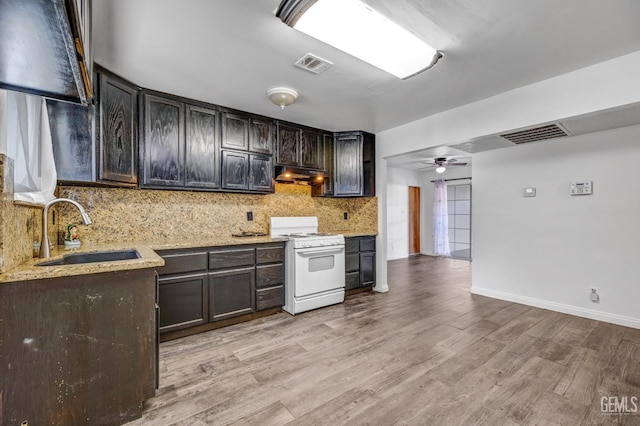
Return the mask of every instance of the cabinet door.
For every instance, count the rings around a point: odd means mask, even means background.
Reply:
[[[323,195],[333,195],[333,187],[334,165],[334,154],[333,135],[323,135],[324,161],[324,169],[327,171],[323,185]]]
[[[143,152],[144,166],[143,184],[150,186],[184,186],[184,169],[183,160],[184,138],[184,103],[148,94],[144,94],[144,148]]]
[[[220,170],[218,136],[218,112],[210,109],[186,105],[186,145],[185,178],[187,187],[206,188],[220,188]]]
[[[360,282],[361,286],[368,285],[373,285],[375,282],[375,252],[368,252],[364,253],[360,253]]]
[[[99,77],[98,109],[99,113],[98,123],[99,163],[99,179],[109,181],[133,184],[137,183],[138,121],[138,92],[135,86],[116,77],[100,72]]]
[[[256,119],[251,119],[250,125],[249,142],[249,150],[253,152],[271,155],[273,151],[274,133],[274,123],[271,121]]]
[[[301,166],[316,169],[324,169],[323,145],[323,141],[321,136],[319,133],[310,131],[302,131],[301,144]]]
[[[336,137],[335,146],[335,155],[336,159],[335,164],[334,195],[339,196],[357,196],[362,195],[363,185],[362,160],[362,142],[361,137],[357,134],[344,134]]]
[[[277,164],[281,165],[298,166],[300,162],[300,129],[290,126],[282,124],[278,124],[277,141]]]
[[[273,168],[270,156],[254,154],[249,154],[250,171],[249,184],[249,190],[253,191],[268,192],[273,192],[273,181],[272,177],[273,173]]]
[[[208,322],[208,275],[205,273],[192,275],[169,278],[160,278],[159,283],[160,329],[161,333],[194,326]]]
[[[91,182],[95,181],[95,163],[93,137],[93,105],[85,106],[47,99],[47,109],[51,132],[54,159],[57,171],[57,177],[59,181]]]
[[[223,113],[222,126],[222,147],[243,150],[247,150],[249,146],[249,117],[231,113]]]
[[[215,321],[246,314],[251,313],[255,311],[255,269],[253,267],[209,273],[209,321]]]
[[[225,189],[230,189],[247,190],[249,185],[248,183],[249,173],[249,154],[245,153],[222,150],[222,187]]]

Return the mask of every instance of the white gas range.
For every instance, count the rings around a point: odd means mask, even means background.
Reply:
[[[287,237],[285,248],[285,304],[283,309],[293,315],[302,312],[326,306],[343,302],[345,294],[345,244],[343,235],[318,233],[318,217],[270,217],[270,237]]]

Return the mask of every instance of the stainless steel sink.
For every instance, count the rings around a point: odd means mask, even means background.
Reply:
[[[59,259],[39,263],[35,266],[49,266],[66,265],[115,261],[136,259],[140,258],[140,254],[136,250],[130,249],[132,250],[120,250],[96,252],[80,253],[68,254]]]

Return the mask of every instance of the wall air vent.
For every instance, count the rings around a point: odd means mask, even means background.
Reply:
[[[520,144],[539,141],[561,137],[570,136],[570,133],[565,129],[559,125],[555,124],[551,124],[543,126],[520,131],[501,135],[501,137],[515,144]]]
[[[298,67],[316,74],[319,74],[329,68],[333,63],[309,53],[298,60],[294,65]]]

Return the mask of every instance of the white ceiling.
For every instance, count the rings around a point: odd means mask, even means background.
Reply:
[[[334,131],[359,129],[376,132],[512,89],[635,51],[640,50],[640,0],[364,0],[442,51],[445,56],[433,68],[405,82],[290,28],[273,15],[281,0],[94,0],[94,51],[95,61],[144,87]],[[282,85],[296,89],[300,94],[298,101],[283,111],[271,104],[265,95],[266,89]],[[294,67],[293,63],[309,51],[335,64],[319,76]]]

